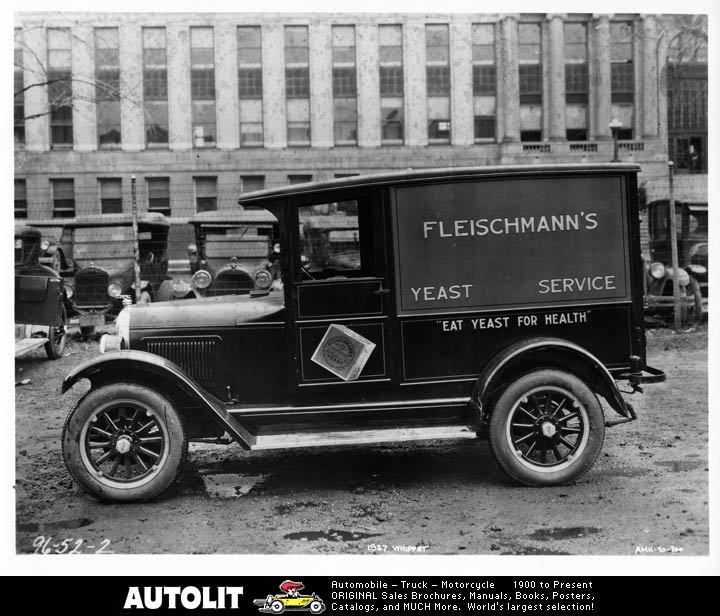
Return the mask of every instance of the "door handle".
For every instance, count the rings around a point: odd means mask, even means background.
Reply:
[[[390,294],[391,290],[386,288],[380,287],[380,288],[374,291],[373,294],[378,295],[380,296]]]

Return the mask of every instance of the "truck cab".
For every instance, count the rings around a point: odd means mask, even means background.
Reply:
[[[117,332],[103,340],[104,354],[75,369],[65,380],[63,390],[88,377],[93,388],[69,417],[64,440],[65,461],[79,484],[98,497],[129,500],[157,495],[173,480],[187,440],[228,435],[250,450],[398,441],[487,437],[498,464],[512,479],[527,485],[556,485],[575,481],[590,469],[600,451],[606,427],[633,420],[636,414],[615,383],[626,380],[636,392],[642,383],[661,381],[665,374],[646,366],[643,321],[643,263],[640,255],[636,165],[576,165],[570,166],[492,167],[412,171],[289,186],[242,196],[240,205],[264,208],[278,220],[281,283],[262,294],[214,297],[125,308],[117,320]],[[152,418],[153,426],[122,422],[135,413],[127,404],[134,396],[136,409]],[[150,429],[158,445],[149,449],[141,443]],[[604,399],[612,415],[606,416],[598,398]],[[123,398],[122,418],[113,400]]]

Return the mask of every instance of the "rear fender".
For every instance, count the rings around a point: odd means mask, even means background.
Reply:
[[[175,400],[181,399],[184,407],[193,407],[193,414],[200,413],[206,419],[211,419],[218,423],[244,448],[248,449],[255,443],[255,438],[228,414],[223,403],[207,391],[177,365],[166,359],[144,351],[122,350],[99,355],[75,367],[65,378],[62,385],[62,393],[68,392],[79,380],[88,379],[94,389],[108,382],[124,381],[144,384],[152,388],[161,390]],[[214,434],[197,434],[194,436],[214,436]],[[177,409],[191,419],[183,409]]]
[[[634,419],[635,415],[631,406],[623,399],[611,374],[599,359],[582,347],[569,341],[555,338],[535,338],[511,345],[496,355],[479,376],[471,398],[471,404],[478,413],[480,426],[488,422],[492,409],[492,403],[508,383],[515,378],[530,371],[548,367],[560,369],[574,374],[580,378],[597,394],[601,395],[616,412],[624,418]]]

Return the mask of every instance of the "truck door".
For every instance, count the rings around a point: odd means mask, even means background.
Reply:
[[[291,295],[293,328],[296,339],[296,371],[299,393],[327,390],[330,384],[334,392],[364,381],[377,382],[390,381],[388,349],[388,311],[391,304],[387,280],[384,219],[378,190],[356,190],[296,199],[291,205],[291,217],[297,217],[297,232],[293,238],[293,270],[294,288]]]

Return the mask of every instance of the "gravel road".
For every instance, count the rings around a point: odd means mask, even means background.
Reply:
[[[98,353],[96,342],[86,342],[74,333],[62,360],[47,361],[42,350],[16,361],[16,381],[31,379],[27,385],[16,385],[16,552],[55,551],[146,553],[368,554],[394,552],[413,554],[535,554],[624,555],[639,553],[669,557],[708,554],[708,417],[707,326],[695,330],[678,334],[662,329],[648,330],[649,364],[665,369],[669,378],[665,384],[647,386],[645,394],[630,397],[640,419],[608,429],[603,451],[593,469],[574,486],[538,489],[515,486],[502,475],[485,441],[439,442],[362,446],[283,452],[244,452],[237,446],[191,445],[189,459],[178,483],[155,502],[124,505],[101,504],[78,489],[66,471],[59,451],[63,420],[85,390],[81,385],[62,397],[58,392],[62,378],[76,364]]]

